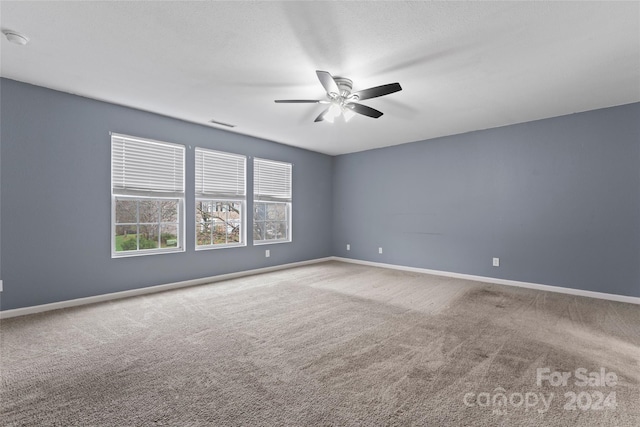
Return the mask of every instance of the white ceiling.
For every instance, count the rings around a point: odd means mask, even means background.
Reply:
[[[1,75],[8,78],[154,112],[206,125],[210,119],[237,125],[233,131],[333,155],[364,150],[640,101],[640,2],[183,2],[14,2],[0,2],[1,28],[22,32],[32,40],[24,47],[1,40]],[[354,80],[354,91],[397,81],[404,91],[361,102],[385,113],[378,120],[358,115],[348,123],[312,122],[325,106],[314,104],[275,104],[272,100],[296,98],[319,99],[326,95],[314,72],[319,69]]]

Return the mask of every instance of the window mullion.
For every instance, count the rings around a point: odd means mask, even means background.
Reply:
[[[140,201],[136,199],[136,250],[140,250],[140,205],[139,207]]]

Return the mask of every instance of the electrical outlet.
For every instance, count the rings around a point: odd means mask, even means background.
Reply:
[[[379,247],[378,249],[378,253],[381,254],[383,253],[383,251],[382,247]]]
[[[265,250],[265,257],[268,257],[266,258],[270,257],[270,250],[266,249],[268,250]]]
[[[350,244],[347,244],[346,246],[346,250],[349,251],[350,251]]]
[[[4,281],[0,280],[0,292],[4,291],[3,290],[3,282]]]
[[[493,258],[493,264],[491,264],[495,267],[499,267],[500,265],[500,259],[496,257]]]

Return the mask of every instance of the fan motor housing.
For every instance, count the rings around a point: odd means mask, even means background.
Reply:
[[[334,76],[334,80],[340,90],[340,96],[345,97],[346,97],[351,93],[352,87],[352,80],[347,78],[342,77]]]

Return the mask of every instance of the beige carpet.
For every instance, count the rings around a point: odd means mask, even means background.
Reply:
[[[331,262],[196,287],[1,321],[1,425],[6,426],[202,426],[382,426],[387,425],[466,426],[640,426],[640,306]],[[605,371],[606,385],[596,386],[596,374],[591,374],[592,384],[577,386],[581,367],[587,373]],[[568,371],[567,384],[537,383],[537,371],[556,379]]]

